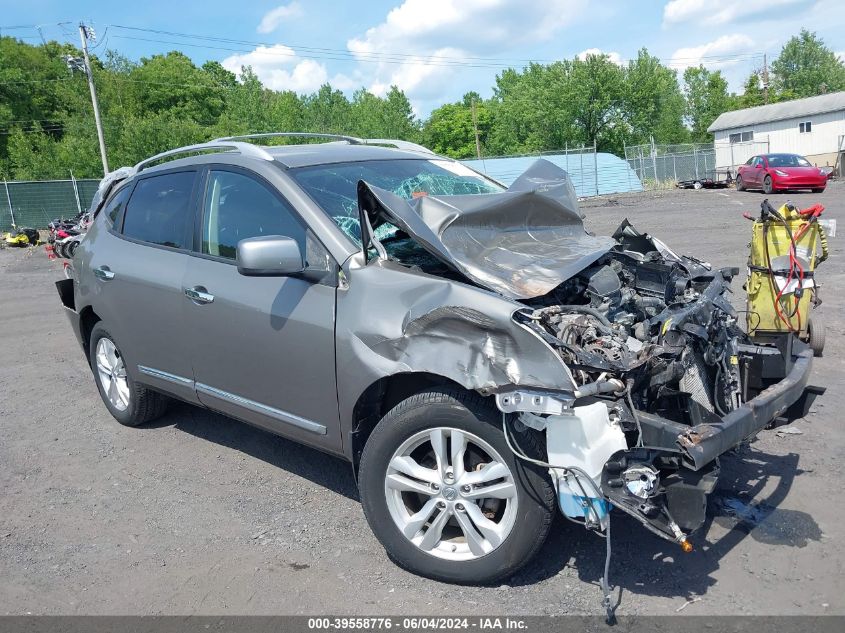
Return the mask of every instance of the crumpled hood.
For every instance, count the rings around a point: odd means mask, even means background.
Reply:
[[[509,298],[526,299],[544,295],[597,260],[617,243],[611,237],[591,236],[585,231],[575,192],[567,172],[546,160],[539,159],[514,182],[507,191],[497,194],[446,196],[423,196],[410,201],[361,181],[358,186],[358,198],[364,248],[378,244],[371,231],[387,221],[404,231],[434,256],[478,284]]]

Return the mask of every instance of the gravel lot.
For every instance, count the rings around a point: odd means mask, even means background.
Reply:
[[[598,583],[604,560],[604,541],[560,519],[538,559],[500,587],[455,587],[415,577],[392,565],[366,525],[348,464],[216,414],[179,404],[152,427],[122,428],[107,413],[61,308],[52,281],[61,277],[61,265],[38,250],[0,250],[0,316],[4,345],[0,385],[0,614],[524,614],[601,613]],[[832,257],[820,270],[828,331],[827,354],[815,363],[812,383],[829,388],[807,417],[793,423],[804,433],[779,437],[772,430],[723,459],[724,474],[705,529],[693,538],[697,550],[687,556],[619,513],[614,514],[611,581],[622,594],[618,614],[673,614],[686,603],[683,614],[845,614],[845,556],[836,543],[845,542],[845,496],[841,464],[845,449],[839,411],[845,409],[843,329],[845,325],[845,264],[841,237],[831,239]],[[740,212],[757,212],[762,194],[704,190],[659,192],[590,200],[583,205],[591,230],[610,233],[624,217],[678,249],[718,264],[744,267],[751,227]],[[845,231],[845,185],[833,183],[824,194],[772,195],[774,203],[792,199],[803,207],[820,200]],[[745,298],[736,282],[737,304]]]

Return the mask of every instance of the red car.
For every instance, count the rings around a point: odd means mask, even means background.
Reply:
[[[736,191],[742,191],[748,189],[761,189],[767,194],[780,190],[810,189],[815,193],[823,192],[827,183],[827,174],[819,168],[814,166],[805,158],[796,154],[778,153],[753,156],[743,165],[738,168],[736,180]]]

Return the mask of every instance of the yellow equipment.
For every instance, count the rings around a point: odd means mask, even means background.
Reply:
[[[754,220],[750,247],[749,276],[746,286],[747,296],[747,330],[752,339],[763,341],[778,335],[791,333],[810,343],[816,355],[820,355],[824,344],[824,329],[820,319],[810,317],[810,309],[820,303],[814,276],[816,266],[827,258],[828,252],[826,237],[818,219],[824,209],[820,204],[800,211],[789,203],[777,210],[773,209],[768,201],[763,201],[760,218]],[[821,256],[816,254],[819,244],[822,250]]]
[[[3,233],[3,238],[7,246],[36,246],[39,240],[39,234],[37,230],[31,228],[24,227],[20,228],[15,228],[10,232]]]

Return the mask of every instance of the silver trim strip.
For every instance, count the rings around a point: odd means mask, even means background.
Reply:
[[[139,365],[138,369],[142,374],[184,386],[194,387],[194,380],[187,378],[149,367]]]
[[[299,416],[263,404],[210,386],[202,383],[194,383],[197,391],[238,405],[250,410],[267,416],[284,423],[292,425],[310,432],[326,436],[327,428],[323,425]]]

